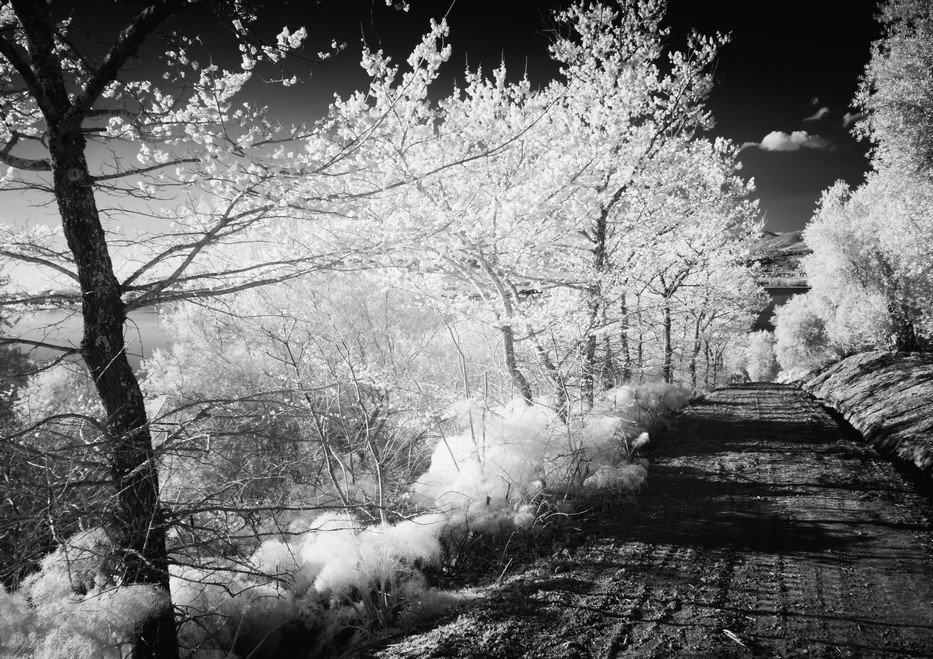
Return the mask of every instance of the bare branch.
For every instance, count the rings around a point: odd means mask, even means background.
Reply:
[[[182,158],[172,161],[141,168],[133,169],[106,175],[94,176],[90,180],[95,183],[145,174],[160,170],[168,167],[199,162],[199,158]]]
[[[158,0],[141,11],[130,25],[122,31],[98,68],[87,82],[81,92],[75,99],[63,122],[67,128],[74,129],[80,125],[94,104],[110,83],[115,80],[120,70],[150,35],[156,27],[181,10],[207,4],[215,0]]]
[[[75,273],[62,266],[47,259],[35,256],[31,256],[5,250],[0,250],[0,255],[8,258],[49,268],[67,276],[77,282],[78,278]]]
[[[32,295],[25,297],[20,297],[0,296],[0,307],[6,306],[7,307],[19,305],[55,304],[68,305],[76,304],[81,301],[81,297],[80,293],[47,293],[49,294]]]
[[[173,291],[166,292],[165,280],[156,284],[157,290],[145,293],[134,299],[127,302],[125,307],[127,311],[165,303],[224,296],[250,289],[293,280],[318,270],[333,268],[342,262],[342,258],[334,256],[331,261],[321,262],[321,255],[285,261],[265,262],[236,270],[213,273],[204,273],[176,280],[171,283],[178,285],[191,281],[204,281],[206,285],[197,289]],[[274,266],[290,267],[286,273],[279,275],[262,277],[232,285],[211,287],[206,284],[211,279],[221,279],[243,274],[252,271],[270,268]],[[145,290],[146,286],[137,286],[129,290]],[[309,264],[308,267],[295,269],[294,265]]]
[[[0,346],[13,345],[25,345],[59,351],[63,352],[65,356],[72,354],[77,354],[80,352],[78,348],[73,347],[61,346],[40,341],[18,338],[0,338]]]
[[[52,167],[50,159],[31,159],[15,156],[10,153],[19,141],[21,134],[14,131],[10,140],[0,151],[0,162],[14,168],[32,171],[51,171]]]
[[[20,52],[15,44],[5,38],[0,38],[0,54],[13,66],[23,79],[29,91],[34,97],[38,97],[41,93],[40,85],[38,80],[28,61],[28,54]]]

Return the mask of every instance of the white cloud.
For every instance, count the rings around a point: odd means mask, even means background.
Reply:
[[[827,106],[822,106],[814,112],[814,114],[803,119],[803,121],[808,122],[817,121],[823,118],[828,114],[829,114],[830,110]]]
[[[817,135],[811,135],[804,131],[795,131],[789,134],[779,131],[773,131],[764,137],[758,147],[763,150],[770,151],[795,151],[802,148],[817,149],[828,149],[831,145],[830,141]]]
[[[854,123],[864,118],[867,114],[863,112],[853,113],[847,113],[843,117],[843,127],[849,127]]]

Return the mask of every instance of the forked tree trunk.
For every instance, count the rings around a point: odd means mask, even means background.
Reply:
[[[501,325],[500,329],[503,339],[506,366],[512,381],[525,403],[529,405],[533,404],[533,394],[529,383],[527,379],[518,367],[515,354],[514,341],[514,333],[511,325]]]
[[[536,351],[543,366],[551,381],[554,393],[555,409],[559,416],[564,422],[568,421],[570,412],[569,405],[569,400],[565,378],[557,366],[550,357],[547,351],[540,342],[535,341],[535,345]]]
[[[490,261],[481,254],[475,254],[475,258],[494,286],[502,306],[501,315],[498,311],[495,316],[500,323],[499,327],[503,340],[503,345],[506,367],[513,385],[518,391],[525,403],[530,406],[533,402],[533,395],[531,387],[527,379],[518,367],[515,350],[514,330],[510,322],[514,315],[514,309],[519,303],[518,291],[501,275]]]

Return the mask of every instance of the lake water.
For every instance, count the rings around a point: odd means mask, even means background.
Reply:
[[[82,318],[79,311],[53,309],[34,312],[19,318],[4,333],[8,336],[75,348],[79,347],[82,335]],[[170,341],[160,326],[160,317],[158,311],[153,309],[145,309],[131,312],[125,330],[125,337],[130,364],[134,370],[138,369],[141,359],[150,356],[156,348],[169,348]],[[61,353],[48,348],[21,345],[21,350],[40,362],[53,359]]]

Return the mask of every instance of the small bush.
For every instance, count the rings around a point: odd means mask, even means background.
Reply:
[[[77,534],[43,559],[41,571],[28,578],[18,592],[10,593],[0,587],[0,657],[28,659],[122,659],[142,623],[169,603],[164,593],[152,586],[116,584],[108,571],[108,560],[112,547],[108,537],[101,529],[95,529]]]
[[[600,395],[587,413],[565,424],[551,409],[538,405],[528,406],[518,400],[502,408],[487,409],[475,404],[466,404],[460,411],[457,424],[459,432],[441,440],[434,449],[429,470],[417,480],[412,489],[415,499],[423,505],[436,507],[446,513],[450,524],[467,526],[476,531],[490,530],[509,520],[517,524],[527,524],[529,512],[542,495],[571,495],[610,481],[619,486],[636,489],[643,483],[646,473],[643,466],[629,464],[637,448],[648,442],[646,427],[651,426],[661,415],[684,407],[689,394],[681,388],[660,384],[648,384],[637,388],[621,387],[609,390]]]

